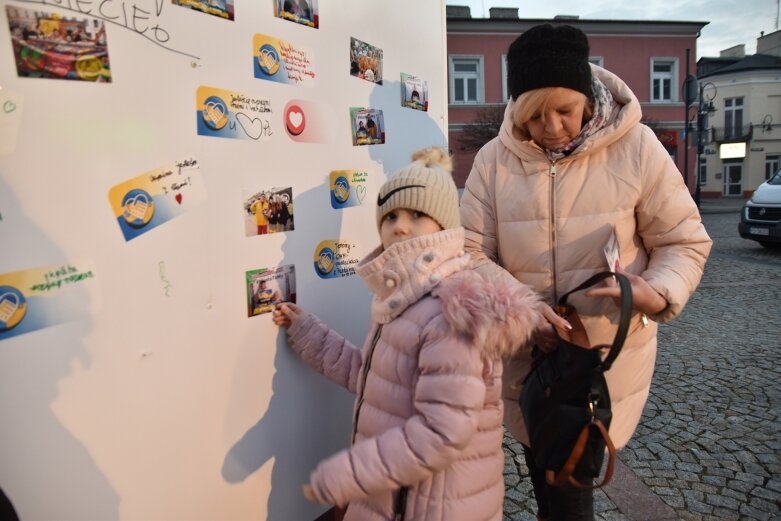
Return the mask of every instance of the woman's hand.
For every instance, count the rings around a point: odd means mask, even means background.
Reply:
[[[305,483],[302,487],[302,491],[305,498],[310,501],[315,503],[319,502],[314,492],[314,490],[311,485]]]
[[[272,313],[272,321],[278,326],[286,328],[289,328],[298,317],[303,314],[303,310],[295,304],[289,302],[285,302],[276,305],[276,309]]]
[[[632,287],[632,300],[633,308],[648,315],[657,314],[666,308],[668,304],[666,300],[647,283],[642,277],[626,272],[618,267],[617,272],[627,277]],[[621,293],[620,286],[611,279],[608,280],[613,281],[612,285],[587,290],[584,295],[590,297],[612,297],[619,305]]]
[[[545,352],[549,352],[555,349],[558,344],[558,335],[555,329],[557,327],[570,331],[572,327],[567,320],[556,314],[552,307],[544,303],[540,303],[539,310],[545,321],[539,324],[537,328],[532,334],[531,339],[532,343],[537,345]]]

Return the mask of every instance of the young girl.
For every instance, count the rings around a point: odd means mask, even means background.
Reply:
[[[468,269],[470,256],[464,254],[464,235],[459,223],[458,195],[450,173],[450,161],[443,149],[433,148],[414,153],[413,162],[388,178],[378,195],[377,218],[382,245],[359,263],[357,271],[373,292],[370,332],[361,351],[300,307],[289,303],[280,304],[274,314],[274,323],[286,327],[290,346],[314,369],[357,394],[351,447],[318,464],[303,492],[311,501],[348,507],[345,520],[501,520],[504,494],[503,470],[504,466],[500,359],[522,346],[541,318],[537,310],[537,298],[525,285],[495,286]]]

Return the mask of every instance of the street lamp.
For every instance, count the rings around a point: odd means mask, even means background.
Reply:
[[[684,102],[684,170],[683,174],[685,187],[689,190],[688,180],[689,164],[689,146],[690,122],[690,115],[689,117],[690,108],[694,101],[697,95],[697,81],[696,77],[688,73],[682,86]],[[688,72],[689,66],[689,55],[690,49],[686,48],[686,66]]]
[[[717,111],[712,100],[716,97],[717,92],[717,88],[712,82],[706,82],[699,85],[698,107],[697,114],[697,148],[695,202],[699,209],[700,203],[700,182],[701,158],[705,144],[709,142],[707,139],[708,121],[709,116]],[[706,93],[706,88],[712,88],[712,92]]]

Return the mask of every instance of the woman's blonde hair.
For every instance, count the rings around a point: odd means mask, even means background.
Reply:
[[[526,123],[533,118],[537,114],[543,114],[543,119],[552,95],[554,91],[557,87],[545,87],[528,91],[521,94],[515,102],[512,115],[514,124],[513,132],[517,138],[524,140],[531,140]],[[589,120],[593,114],[593,101],[587,97],[583,115],[583,123]]]

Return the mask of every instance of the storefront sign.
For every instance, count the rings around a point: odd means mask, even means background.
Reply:
[[[746,156],[746,142],[741,142],[739,143],[725,143],[720,145],[719,150],[719,155],[720,159],[724,159],[743,158]]]

